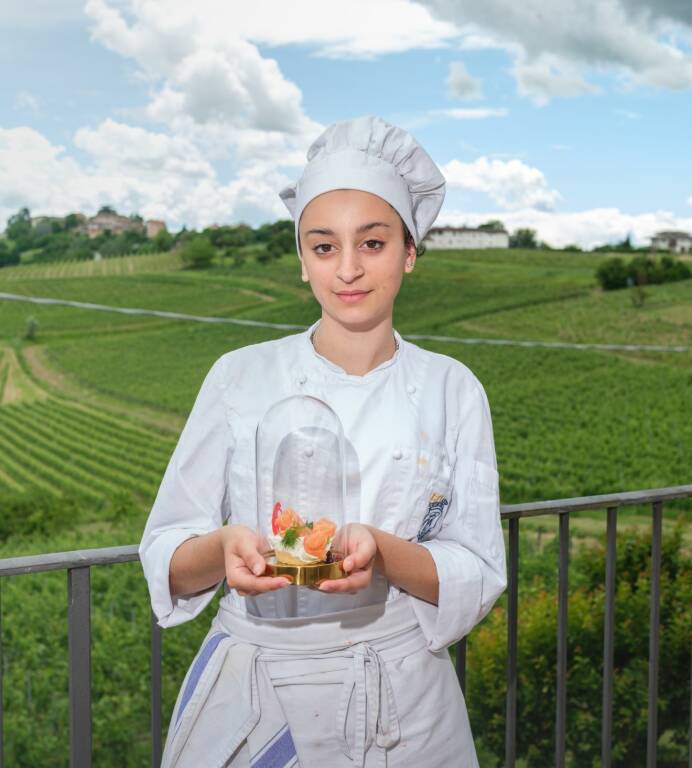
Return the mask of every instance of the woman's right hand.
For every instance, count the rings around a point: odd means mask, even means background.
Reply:
[[[223,526],[221,537],[224,555],[226,579],[229,587],[235,589],[240,596],[253,596],[282,588],[289,585],[290,581],[284,577],[264,576],[267,565],[265,559],[261,554],[262,544],[262,539],[257,533],[248,527],[241,525],[233,524]]]

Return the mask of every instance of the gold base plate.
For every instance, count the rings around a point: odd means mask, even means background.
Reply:
[[[337,560],[331,563],[322,562],[309,564],[293,565],[278,562],[273,551],[265,555],[267,566],[266,575],[287,577],[295,586],[317,586],[322,582],[326,580],[345,578],[345,574],[341,566],[341,560]]]

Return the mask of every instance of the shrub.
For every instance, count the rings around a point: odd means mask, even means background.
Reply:
[[[669,255],[665,255],[658,261],[647,255],[636,255],[626,265],[620,257],[609,258],[600,264],[596,271],[596,276],[603,290],[611,290],[623,288],[629,285],[641,286],[648,284],[657,284],[687,279],[692,276],[692,272],[687,265]]]
[[[651,535],[629,530],[618,538],[616,573],[613,738],[613,766],[619,768],[643,768],[646,759],[648,651]],[[568,617],[567,740],[570,764],[587,767],[600,765],[605,551],[601,545],[581,548],[571,563]],[[692,565],[683,545],[681,526],[671,535],[664,536],[661,573],[659,703],[659,738],[659,766],[684,765],[687,743],[690,668],[689,641],[692,618]],[[518,753],[533,768],[554,766],[554,718],[556,699],[556,639],[557,617],[555,592],[538,578],[531,587],[522,589],[519,600],[518,657]],[[496,610],[471,638],[469,653],[468,698],[473,730],[497,756],[504,753],[506,670],[505,610]]]
[[[212,244],[204,237],[198,236],[190,239],[185,242],[181,248],[180,254],[183,262],[187,267],[194,268],[206,268],[212,263],[215,254],[215,250]]]
[[[623,260],[618,257],[613,257],[607,259],[600,264],[596,271],[596,276],[603,290],[612,290],[622,288],[627,286],[628,270]]]

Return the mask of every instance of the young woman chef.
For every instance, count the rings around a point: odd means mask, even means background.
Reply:
[[[299,766],[477,767],[465,703],[446,649],[484,617],[506,585],[503,539],[499,517],[498,477],[490,412],[483,386],[463,363],[405,341],[393,327],[393,305],[403,279],[414,270],[418,245],[434,221],[444,198],[445,180],[431,158],[409,133],[372,115],[330,125],[311,145],[301,180],[279,193],[295,220],[300,268],[323,312],[307,331],[222,354],[207,374],[164,476],[142,538],[140,554],[158,624],[166,628],[190,620],[205,608],[224,579],[226,591],[208,634],[183,681],[171,721],[162,765],[168,768]],[[266,575],[257,529],[254,431],[263,414],[277,401],[302,392],[327,401],[342,421],[347,448],[350,520],[346,578],[324,582],[318,590],[288,585],[287,579]]]

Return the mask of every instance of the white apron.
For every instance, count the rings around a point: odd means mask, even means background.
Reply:
[[[172,715],[161,768],[318,768],[409,768],[413,766],[478,768],[465,703],[447,651],[429,652],[409,596],[404,595],[390,602],[309,619],[266,619],[249,616],[232,607],[222,606],[184,680]]]

